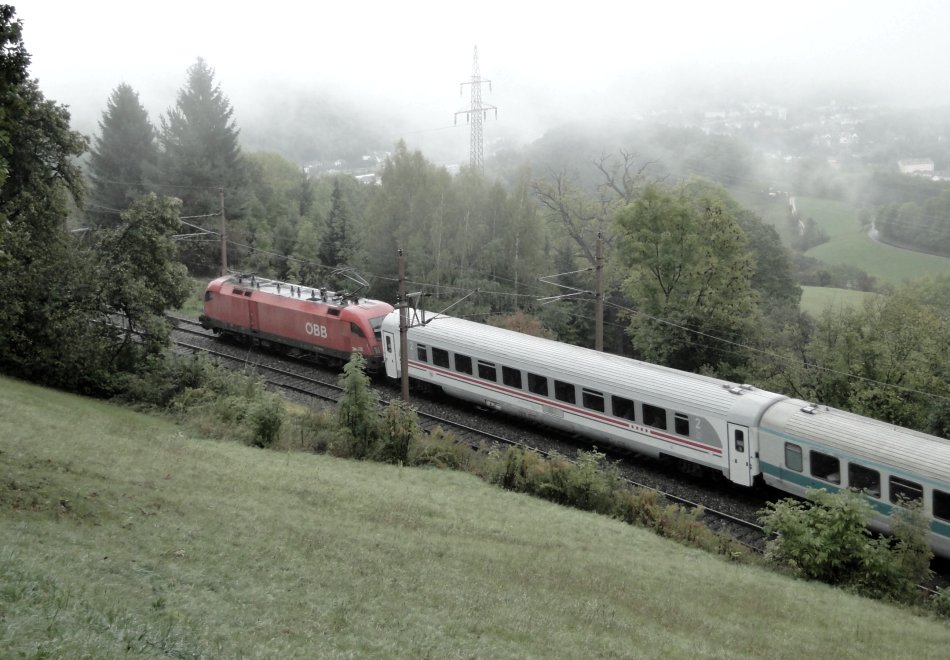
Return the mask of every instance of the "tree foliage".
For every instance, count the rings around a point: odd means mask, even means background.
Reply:
[[[121,216],[121,224],[113,229],[99,232],[96,247],[99,268],[97,274],[101,289],[99,296],[105,314],[117,313],[123,315],[125,331],[114,355],[117,367],[132,368],[141,358],[140,353],[156,353],[168,345],[169,327],[163,315],[166,309],[178,307],[184,302],[190,290],[186,269],[176,260],[176,247],[170,236],[178,229],[181,202],[173,198],[160,198],[152,193],[135,201]]]
[[[338,419],[340,427],[344,432],[343,437],[330,449],[338,455],[353,458],[362,459],[370,457],[378,440],[380,432],[380,423],[377,411],[376,398],[370,386],[369,378],[365,372],[365,360],[361,354],[355,352],[345,366],[342,379],[344,391],[338,406]]]
[[[950,436],[950,389],[947,382],[950,371],[950,319],[941,316],[931,307],[918,301],[908,292],[900,291],[893,294],[869,299],[859,308],[826,309],[817,320],[815,334],[807,349],[811,364],[811,398],[815,400],[871,417],[945,437]]]
[[[326,221],[326,226],[323,237],[319,245],[317,256],[321,264],[331,269],[349,266],[357,250],[354,232],[350,222],[349,213],[343,196],[343,192],[339,179],[334,179],[330,211]]]
[[[159,141],[161,146],[160,169],[160,183],[183,200],[184,216],[215,214],[220,210],[220,195],[225,189],[229,190],[228,200],[235,194],[230,192],[244,190],[246,173],[238,140],[239,131],[233,119],[233,109],[214,79],[214,71],[203,59],[199,58],[189,69],[186,85],[178,92],[176,104],[162,117]],[[211,271],[218,260],[218,244],[213,241],[209,243],[194,242],[183,245],[182,260],[193,270],[201,272]],[[234,227],[234,233],[240,236],[240,227]],[[233,203],[232,208],[240,208],[241,202]],[[237,219],[237,214],[229,214],[230,219]]]
[[[774,536],[768,545],[768,556],[771,561],[807,578],[850,587],[871,596],[908,597],[929,574],[929,564],[932,554],[926,542],[926,522],[921,514],[919,504],[895,508],[894,543],[886,537],[873,537],[867,527],[871,516],[871,506],[863,495],[850,490],[833,493],[823,490],[810,490],[805,501],[789,498],[770,503],[761,515],[765,532]]]
[[[70,200],[79,203],[83,198],[84,184],[75,160],[86,148],[85,138],[69,129],[69,114],[65,107],[45,98],[35,81],[28,78],[29,57],[22,42],[22,28],[13,8],[5,4],[0,7],[0,97],[0,214],[0,308],[0,367],[4,372],[45,383],[75,388],[90,387],[100,372],[101,341],[89,333],[88,323],[95,312],[94,289],[84,260],[72,250],[73,240],[64,230]]]
[[[686,370],[696,370],[705,365],[732,364],[741,365],[746,359],[741,348],[757,341],[758,298],[751,285],[756,263],[747,248],[747,240],[735,217],[732,206],[723,199],[723,195],[701,185],[691,187],[688,183],[677,190],[649,184],[636,200],[615,215],[621,237],[619,259],[629,270],[625,291],[637,310],[628,330],[636,350],[646,359]]]
[[[152,125],[138,95],[129,84],[122,83],[114,90],[107,102],[107,108],[99,123],[100,135],[95,138],[89,159],[90,205],[88,214],[93,223],[100,226],[113,226],[119,222],[119,211],[124,210],[131,201],[147,193],[147,184],[156,177],[158,154],[155,129]]]

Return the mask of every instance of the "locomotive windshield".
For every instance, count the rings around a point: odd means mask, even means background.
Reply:
[[[377,341],[381,341],[381,326],[386,315],[379,316],[369,319],[370,324]]]

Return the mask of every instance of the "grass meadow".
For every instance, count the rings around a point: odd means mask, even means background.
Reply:
[[[829,235],[830,240],[807,251],[806,255],[832,265],[845,264],[860,268],[876,278],[879,283],[896,286],[906,281],[927,277],[950,271],[950,259],[915,252],[875,242],[867,236],[867,229],[860,226],[855,208],[843,202],[803,197],[797,197],[796,202],[801,218],[811,217]]]
[[[864,292],[855,290],[824,287],[802,286],[801,310],[808,313],[814,318],[818,318],[823,311],[829,307],[835,311],[839,311],[844,308],[860,308],[867,299],[880,295],[872,292]]]
[[[0,378],[0,654],[4,657],[429,657],[857,658],[882,657],[943,658],[950,643],[950,623],[816,584],[800,582],[757,567],[739,565],[680,546],[614,520],[580,512],[495,489],[468,474],[340,460],[321,455],[271,451],[187,437],[170,421]]]

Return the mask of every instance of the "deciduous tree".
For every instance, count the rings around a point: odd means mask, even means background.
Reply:
[[[178,230],[181,201],[175,198],[161,198],[151,193],[134,202],[121,216],[121,223],[115,228],[99,232],[97,244],[99,295],[105,314],[116,313],[124,317],[125,332],[119,337],[113,355],[113,366],[122,369],[133,369],[141,354],[156,353],[167,346],[170,328],[163,314],[168,309],[180,306],[188,296],[190,285],[185,267],[176,260],[176,247],[170,236]],[[141,333],[141,339],[132,333]]]
[[[687,370],[722,364],[741,366],[747,360],[742,347],[755,342],[758,316],[757,297],[751,286],[755,263],[747,248],[747,241],[727,203],[704,187],[691,192],[688,184],[672,189],[653,184],[645,187],[638,198],[615,216],[621,234],[619,258],[629,270],[625,291],[637,310],[628,329],[635,348],[645,359]]]
[[[76,160],[86,149],[86,139],[69,128],[70,116],[66,108],[46,98],[28,74],[29,57],[22,40],[22,26],[10,5],[0,5],[0,263],[0,371],[37,381],[76,389],[94,388],[100,373],[101,341],[89,332],[89,322],[95,313],[92,282],[82,259],[78,257],[65,225],[70,200],[81,203],[85,187]]]

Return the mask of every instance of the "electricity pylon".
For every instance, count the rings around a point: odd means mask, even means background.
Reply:
[[[481,83],[488,83],[489,93],[491,89],[491,81],[481,78],[479,67],[477,46],[475,45],[472,77],[470,82],[460,84],[460,95],[462,94],[465,85],[470,85],[470,92],[471,98],[470,109],[455,112],[455,123],[459,114],[466,114],[466,120],[471,126],[471,146],[470,163],[473,169],[481,172],[483,168],[483,121],[487,116],[488,110],[493,110],[497,119],[497,107],[490,105],[482,105]]]

